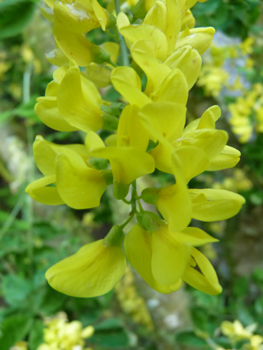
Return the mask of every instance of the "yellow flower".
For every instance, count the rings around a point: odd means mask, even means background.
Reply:
[[[235,320],[233,323],[228,321],[223,321],[221,325],[221,330],[223,334],[229,337],[234,339],[236,341],[244,339],[250,339],[251,335],[252,337],[252,332],[251,332],[245,328],[243,326],[239,320]]]
[[[117,283],[124,274],[126,266],[126,259],[124,254],[120,245],[105,246],[102,239],[98,241],[85,245],[75,254],[57,263],[47,270],[46,277],[51,286],[58,291],[74,297],[92,297],[102,295],[110,291]]]
[[[90,150],[83,145],[76,144],[72,145],[62,146],[49,142],[45,141],[42,137],[38,136],[35,141],[33,148],[34,157],[39,170],[43,173],[44,177],[33,182],[26,188],[26,192],[34,199],[45,204],[54,205],[66,203],[69,206],[78,209],[91,208],[100,205],[100,199],[105,190],[107,185],[100,170],[94,169],[88,163]],[[91,138],[93,141],[93,148],[97,141],[99,148],[103,144],[98,135],[88,134],[86,142],[88,146]]]
[[[148,174],[153,172],[155,167],[153,158],[146,151],[148,144],[149,136],[147,130],[144,129],[138,116],[138,107],[134,106],[126,106],[122,112],[119,123],[117,133],[117,146],[98,149],[92,152],[91,155],[96,157],[109,159],[111,164],[113,177],[116,182],[128,185],[137,178],[143,175]]]
[[[124,247],[126,255],[130,263],[152,288],[161,293],[169,293],[180,288],[181,282],[183,280],[195,288],[199,289],[209,294],[219,294],[221,290],[216,274],[212,266],[206,258],[192,246],[215,241],[216,240],[200,229],[194,228],[188,228],[180,232],[172,232],[168,230],[168,226],[164,225],[160,230],[152,233],[143,229],[139,225],[135,225],[127,235],[124,241]],[[202,273],[200,273],[194,268],[197,264]]]

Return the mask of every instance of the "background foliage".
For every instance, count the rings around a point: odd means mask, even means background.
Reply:
[[[263,263],[262,258],[263,228],[263,164],[262,160],[263,133],[257,133],[246,143],[240,143],[229,122],[228,95],[216,97],[205,94],[205,86],[192,89],[188,104],[190,112],[188,116],[190,120],[200,116],[207,106],[219,103],[223,111],[222,127],[229,132],[231,145],[241,150],[243,156],[237,169],[205,174],[195,179],[190,185],[196,188],[207,185],[234,190],[244,195],[247,201],[242,213],[228,221],[208,225],[204,228],[221,240],[216,246],[208,245],[202,250],[213,262],[224,290],[221,295],[214,297],[189,288],[164,296],[153,291],[130,268],[115,290],[104,296],[90,299],[78,299],[65,296],[51,289],[45,280],[44,275],[47,268],[61,259],[75,252],[82,245],[104,236],[115,219],[116,209],[120,216],[123,209],[106,193],[102,199],[102,206],[92,211],[77,211],[63,206],[52,208],[32,201],[24,192],[26,185],[37,176],[33,161],[31,146],[35,136],[41,133],[47,140],[59,143],[71,143],[82,142],[84,136],[80,133],[58,133],[48,128],[39,121],[33,110],[36,97],[43,95],[46,85],[52,78],[52,68],[45,59],[44,53],[50,51],[51,27],[41,15],[38,0],[9,0],[0,2],[0,138],[0,224],[0,350],[8,350],[21,340],[28,342],[16,346],[26,346],[31,350],[35,350],[44,341],[43,334],[46,318],[64,310],[70,321],[79,319],[84,327],[92,325],[96,332],[86,342],[91,349],[183,349],[246,349],[260,350],[260,345],[252,348],[249,340],[226,336],[220,327],[223,321],[239,320],[245,327],[255,323],[254,333],[263,336]],[[263,84],[263,73],[261,55],[263,46],[262,27],[263,10],[261,2],[254,0],[211,0],[196,5],[193,11],[199,26],[211,25],[228,36],[243,41],[249,36],[255,39],[250,56],[253,60],[253,70],[247,71],[246,77],[250,84],[258,82]],[[113,101],[118,101],[118,94],[112,89],[104,92]],[[94,41],[102,42],[101,33],[93,31]],[[162,183],[169,183],[170,178],[156,173]]]

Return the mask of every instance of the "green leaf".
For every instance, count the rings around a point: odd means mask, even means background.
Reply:
[[[29,335],[29,346],[30,350],[36,350],[41,343],[44,343],[44,331],[43,333],[44,328],[44,324],[40,320],[36,320],[34,323]]]
[[[36,3],[36,1],[28,0],[9,0],[0,3],[0,14],[1,12],[0,21],[0,40],[14,36],[20,34],[23,30],[28,24],[33,16]]]
[[[95,332],[94,334],[89,340],[91,343],[99,346],[112,347],[124,347],[129,345],[129,339],[124,329],[118,319],[112,319],[111,320],[107,320],[103,322],[99,325],[95,327]]]
[[[26,315],[18,314],[19,315],[14,315],[7,318],[1,323],[1,325],[0,346],[1,350],[9,350],[15,343],[24,339],[28,332],[32,323],[32,321],[30,317]]]
[[[3,277],[2,281],[2,285],[3,293],[4,297],[7,302],[8,303],[13,306],[20,306],[28,296],[30,293],[32,289],[32,285],[31,281],[26,280],[19,276],[15,275],[8,275]]]
[[[185,331],[187,332],[178,333],[180,334],[176,335],[176,341],[181,344],[193,346],[198,347],[202,347],[202,349],[206,349],[207,347],[207,342],[203,339],[202,339],[195,335],[196,334],[192,331]]]
[[[13,111],[9,110],[6,111],[0,114],[0,124],[7,122],[9,122],[12,117],[14,116]]]
[[[41,123],[41,121],[36,115],[34,111],[34,107],[36,103],[36,98],[39,96],[33,95],[27,103],[22,104],[15,109],[15,113],[19,116],[25,118],[30,119],[36,122],[37,123]]]

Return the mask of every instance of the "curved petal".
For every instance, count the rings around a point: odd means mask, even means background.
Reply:
[[[142,229],[139,225],[135,225],[127,234],[124,240],[124,248],[126,256],[130,263],[135,269],[152,288],[161,293],[166,294],[170,293],[180,288],[181,282],[180,280],[175,284],[170,286],[159,283],[154,277],[152,273],[151,261],[152,259],[152,246],[151,237],[150,233]]]
[[[139,107],[141,107],[148,103],[152,102],[141,90],[141,82],[140,78],[136,72],[130,67],[117,67],[112,71],[111,76],[111,80],[114,87],[131,105],[136,105]]]
[[[48,269],[45,276],[52,288],[62,293],[76,297],[93,297],[105,294],[114,288],[114,287],[124,274],[126,267],[126,259],[121,247],[117,246],[105,247],[103,244],[103,240],[100,240],[83,246],[78,252],[71,256],[62,260]]]
[[[187,227],[191,220],[192,211],[191,204],[191,200],[189,195],[187,186],[183,176],[182,169],[178,157],[175,152],[173,155],[173,173],[176,180],[176,184],[162,189],[159,191],[158,198],[156,204],[158,209],[168,224],[170,232],[179,232]]]
[[[140,40],[133,45],[131,52],[132,56],[135,61],[145,73],[147,77],[147,84],[146,88],[144,92],[148,95],[154,91],[161,82],[172,70],[166,65],[162,63],[155,57],[151,53],[147,52],[149,45],[153,43],[144,40]]]
[[[52,186],[52,187],[47,185],[53,184],[56,182],[56,178],[54,174],[50,176],[46,176],[34,181],[30,184],[27,187],[25,191],[27,193],[35,200],[41,203],[48,205],[57,205],[64,204],[64,202],[58,193],[57,188]]]
[[[68,158],[66,155],[61,154],[57,156],[56,165],[56,175],[57,179],[56,183],[58,191],[61,197],[67,205],[75,209],[84,209],[96,207],[100,205],[100,199],[107,186],[105,181],[99,170],[93,169],[88,167],[83,160],[83,159],[76,154],[74,158],[72,157]]]
[[[59,111],[65,120],[71,125],[86,132],[91,130],[96,131],[100,129],[103,123],[102,118],[102,113],[100,109],[101,99],[100,95],[95,85],[81,74],[78,67],[72,66],[67,72],[60,85],[57,98],[57,102]]]
[[[106,147],[106,148],[94,150],[90,155],[95,157],[109,159],[111,164],[113,176],[114,180],[115,180],[124,184],[129,184],[139,177],[153,172],[155,168],[154,160],[151,155],[140,149],[132,147]]]
[[[188,266],[184,275],[183,278],[184,281],[193,287],[207,294],[216,295],[222,292],[222,288],[219,283],[216,273],[213,267],[207,258],[201,253],[197,249],[193,248],[192,256],[197,264],[199,269],[200,269],[201,273],[191,266]]]
[[[133,147],[146,151],[148,145],[149,139],[149,134],[146,128],[142,124],[138,114],[139,108],[136,106],[127,105],[123,110],[120,117],[118,126],[117,135],[117,146],[120,147],[126,146]]]
[[[152,273],[155,279],[160,283],[167,285],[172,285],[179,282],[184,273],[189,261],[192,248],[191,244],[186,244],[176,240],[172,234],[168,230],[168,226],[164,225],[159,231],[153,232],[152,237]]]
[[[241,154],[238,150],[232,147],[226,145],[223,150],[219,153],[219,155],[212,159],[210,165],[210,166],[206,169],[210,171],[214,171],[231,168],[233,167],[239,162]]]
[[[179,39],[176,44],[176,48],[174,49],[178,49],[186,45],[190,45],[190,46],[198,51],[201,56],[207,49],[208,49],[212,42],[214,33],[215,33],[215,29],[211,27],[205,27],[203,28],[198,28],[190,29],[189,31],[188,27],[179,37]]]
[[[202,60],[200,54],[194,49],[190,46],[187,45],[177,50],[171,55],[168,58],[164,63],[172,69],[177,68],[181,70],[185,77],[187,81],[188,85],[188,90],[190,90],[196,82],[199,76],[201,68]]]
[[[188,227],[183,230],[184,231],[173,233],[172,233],[176,238],[178,240],[187,244],[191,244],[193,246],[200,246],[207,243],[211,243],[218,242],[218,239],[216,239],[211,236],[204,231],[199,228],[195,227]]]
[[[192,201],[192,217],[195,219],[208,222],[215,221],[224,220],[229,218],[235,215],[240,211],[241,207],[245,202],[245,199],[240,195],[226,190],[204,189],[190,189],[189,191]]]
[[[57,98],[55,97],[51,97],[47,96],[45,97],[41,97],[37,99],[37,103],[34,110],[39,119],[46,125],[54,130],[67,132],[68,131],[73,131],[77,130],[76,128],[71,125],[65,120],[64,119],[59,112],[57,105]]]
[[[170,74],[166,76],[164,80],[160,83],[156,90],[151,94],[150,93],[150,98],[155,102],[159,101],[168,102],[172,102],[184,105],[185,107],[188,97],[188,85],[185,77],[183,73],[179,69],[175,68]]]

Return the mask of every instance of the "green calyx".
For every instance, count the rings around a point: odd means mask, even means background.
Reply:
[[[114,180],[113,183],[113,194],[116,199],[121,200],[125,199],[126,195],[127,196],[129,189],[129,185],[118,182]]]
[[[103,129],[112,131],[117,129],[119,120],[118,118],[109,114],[104,114],[102,115],[103,123]]]
[[[111,170],[101,170],[101,173],[107,185],[109,185],[113,184],[113,175]]]
[[[108,247],[113,246],[121,246],[123,242],[124,238],[124,233],[121,227],[117,225],[114,225],[106,236],[103,241],[104,246]]]
[[[160,189],[156,188],[147,188],[142,191],[141,196],[144,201],[145,202],[150,204],[154,204],[155,205],[158,199]]]
[[[152,233],[157,231],[160,230],[164,223],[158,215],[154,213],[149,211],[145,211],[136,215],[139,225],[143,227],[142,228]]]

